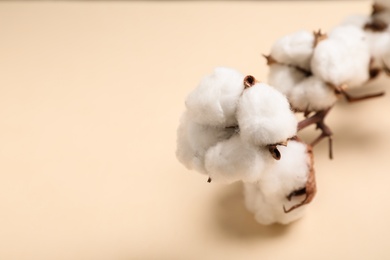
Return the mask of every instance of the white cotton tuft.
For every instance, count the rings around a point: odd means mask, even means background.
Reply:
[[[347,26],[351,25],[355,26],[359,28],[364,28],[365,24],[369,22],[370,22],[371,18],[369,16],[363,15],[352,15],[350,16],[349,16],[342,21],[341,26]]]
[[[281,159],[272,163],[264,172],[259,182],[255,183],[244,183],[244,189],[245,203],[248,210],[254,213],[257,221],[262,224],[267,225],[275,223],[287,224],[298,219],[303,216],[306,205],[295,209],[289,213],[285,213],[283,207],[289,209],[293,206],[298,204],[303,200],[303,196],[297,197],[293,197],[290,202],[286,197],[292,192],[304,188],[308,179],[310,169],[308,152],[305,144],[290,140],[287,147],[280,147],[280,151],[282,155]]]
[[[190,120],[188,114],[184,113],[181,119],[177,132],[177,146],[176,155],[179,161],[189,169],[192,169],[202,173],[206,174],[204,159],[205,154],[210,147],[223,140],[230,138],[234,134],[235,130],[234,128],[220,128],[203,125],[198,124]]]
[[[240,130],[240,134],[244,141],[256,145],[261,146],[283,142],[296,134],[297,128],[297,121],[285,96],[275,89],[264,83],[258,83],[253,86],[245,90],[239,101],[237,114],[237,118]]]
[[[319,78],[315,76],[311,76],[306,78],[300,82],[294,87],[290,93],[289,98],[292,107],[298,111],[304,112],[307,111],[319,111],[330,108],[337,101],[337,97],[333,88],[332,88]]]
[[[206,170],[213,182],[231,183],[237,181],[252,182],[256,181],[260,178],[266,164],[267,159],[270,160],[272,159],[268,151],[262,150],[258,147],[253,146],[242,141],[238,134],[227,140],[220,142],[208,150],[205,157],[205,162]]]
[[[304,73],[292,66],[288,66],[281,64],[273,64],[269,66],[268,83],[282,93],[289,99],[290,92],[295,86],[297,84],[306,77]]]
[[[311,63],[312,73],[325,81],[337,86],[344,84],[346,84],[350,87],[360,86],[369,79],[369,70],[370,56],[369,47],[363,30],[354,26],[341,26],[336,28],[330,33],[328,38],[322,41],[320,41],[314,51]]]
[[[235,111],[236,113],[236,103],[244,88],[243,82],[244,76],[236,70],[222,67],[219,67],[214,70],[214,73],[204,78],[196,88],[189,95],[186,100],[186,105],[189,116],[194,122],[201,124],[217,126],[231,126],[236,124]]]
[[[308,70],[310,69],[310,59],[313,52],[314,44],[314,36],[312,32],[304,31],[299,31],[285,36],[276,41],[276,43],[272,46],[270,56],[280,63],[296,66]]]

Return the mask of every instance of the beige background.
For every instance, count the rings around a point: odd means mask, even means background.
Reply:
[[[174,153],[178,119],[184,108],[184,98],[204,74],[210,73],[215,66],[229,66],[266,80],[267,69],[260,53],[266,53],[277,38],[299,29],[330,29],[349,14],[370,12],[370,1],[238,2],[229,1],[171,2],[0,2],[0,259],[173,259],[390,259],[390,199],[389,182],[390,120],[388,114],[390,107],[390,96],[358,104],[338,104],[327,120],[334,132],[335,158],[332,162],[327,157],[326,141],[315,148],[316,164],[319,192],[304,219],[287,227],[278,226],[264,227],[256,223],[243,205],[240,185],[226,186],[206,183],[206,177],[187,170],[177,162]],[[365,90],[387,89],[390,80],[383,77]],[[305,132],[304,138],[313,138],[316,133],[313,128]]]

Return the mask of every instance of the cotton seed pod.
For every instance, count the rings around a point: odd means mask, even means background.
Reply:
[[[295,141],[289,141],[287,147],[280,148],[284,156],[278,161],[273,161],[266,169],[257,183],[244,183],[244,189],[245,203],[248,210],[254,213],[257,221],[262,224],[267,225],[275,223],[287,224],[296,220],[303,216],[306,206],[313,198],[316,192],[312,155],[311,148],[303,143]]]
[[[313,52],[314,40],[314,36],[312,32],[304,31],[299,31],[285,36],[276,41],[274,45],[272,46],[270,55],[277,61],[280,63],[299,67],[306,70],[310,70],[310,59]]]
[[[205,158],[205,168],[213,182],[227,183],[231,183],[236,181],[253,182],[257,181],[261,176],[267,161],[273,160],[266,149],[253,146],[242,141],[240,136],[237,134],[227,140],[221,141],[207,151]]]
[[[363,30],[354,26],[341,26],[334,29],[326,40],[321,41],[315,48],[311,62],[312,73],[324,81],[336,86],[346,84],[350,87],[354,87],[359,86],[366,82],[369,78],[369,70],[370,56],[369,47]]]
[[[190,120],[188,113],[184,113],[180,121],[180,124],[177,131],[177,146],[176,155],[179,161],[189,169],[192,169],[200,173],[206,174],[204,159],[205,154],[210,147],[213,146],[219,142],[230,138],[235,132],[235,128],[223,128],[213,127],[205,125],[201,125]]]
[[[197,88],[192,91],[187,98],[185,103],[188,111],[188,116],[196,123],[214,126],[220,126],[222,127],[236,125],[236,120],[235,116],[236,110],[236,103],[244,88],[243,81],[244,76],[236,70],[223,67],[219,67],[214,70],[214,73],[204,78],[197,87]]]
[[[289,66],[281,64],[274,64],[269,67],[268,82],[269,84],[282,93],[289,99],[290,93],[295,86],[302,80],[307,76],[301,71],[292,66]]]
[[[289,100],[291,105],[294,110],[302,112],[314,112],[324,110],[332,107],[337,100],[337,97],[335,93],[334,88],[331,87],[318,77],[314,76],[310,76],[300,81],[291,91],[289,96]]]
[[[264,83],[256,83],[252,87],[246,88],[238,102],[237,118],[241,136],[244,141],[257,146],[263,146],[285,142],[289,138],[296,135],[297,127],[297,121],[285,96],[274,88]]]

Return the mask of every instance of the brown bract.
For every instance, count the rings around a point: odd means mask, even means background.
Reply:
[[[384,32],[388,28],[388,24],[383,21],[380,19],[373,17],[372,20],[364,25],[364,30],[365,30],[376,32]]]
[[[372,6],[372,13],[370,14],[374,15],[382,12],[386,10],[387,9],[383,6],[377,3],[374,3]]]
[[[269,64],[269,66],[274,64],[278,64],[279,62],[274,59],[271,55],[267,55],[263,54],[261,55],[266,59],[267,63],[268,66]]]
[[[308,177],[305,187],[302,188],[294,191],[289,194],[286,198],[287,198],[290,202],[292,198],[296,196],[300,196],[305,194],[305,197],[303,201],[298,204],[295,205],[289,209],[287,209],[283,205],[283,209],[285,213],[288,213],[300,207],[310,203],[314,198],[316,194],[317,190],[315,175],[314,164],[314,156],[312,151],[312,147],[310,145],[306,145],[307,147],[307,152],[308,160],[307,162],[309,170]]]
[[[318,44],[320,42],[326,39],[327,39],[327,34],[321,32],[321,29],[317,30],[319,31],[315,31],[313,32],[314,38],[313,47],[315,48]]]

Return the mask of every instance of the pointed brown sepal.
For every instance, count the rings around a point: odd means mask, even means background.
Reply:
[[[386,10],[387,9],[383,6],[377,3],[374,3],[372,6],[372,11],[371,15],[374,15],[382,12]]]
[[[376,18],[373,18],[372,20],[364,25],[364,30],[376,32],[384,32],[388,28],[388,24],[380,19]]]
[[[278,63],[271,55],[267,55],[263,54],[261,55],[266,59],[268,67],[269,66],[274,64],[278,64]]]
[[[321,29],[317,30],[319,31],[313,31],[314,39],[313,47],[315,48],[318,44],[320,42],[326,39],[327,39],[327,34],[321,32]]]
[[[212,180],[210,176],[207,181],[209,183],[211,183]]]

